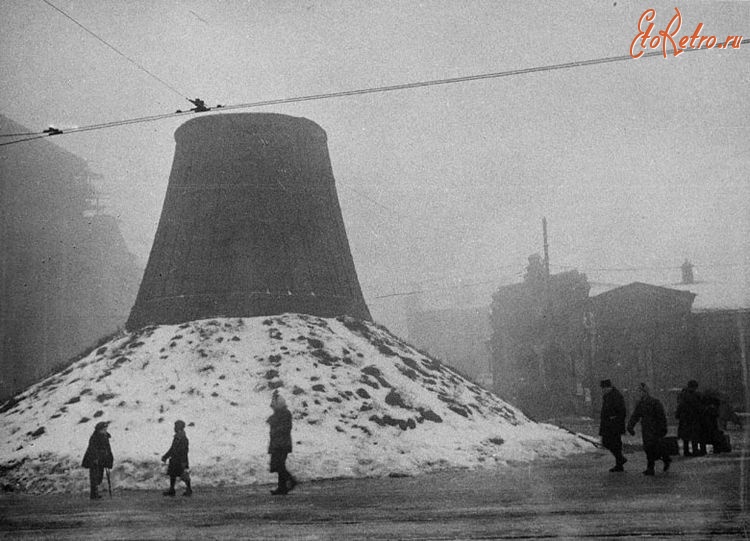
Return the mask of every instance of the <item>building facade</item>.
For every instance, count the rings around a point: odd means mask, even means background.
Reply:
[[[520,407],[527,414],[538,419],[551,417],[564,413],[579,413],[586,405],[585,385],[587,371],[586,360],[584,316],[589,289],[585,275],[572,271],[549,276],[539,264],[539,260],[531,259],[524,282],[502,287],[493,295],[490,318],[492,330],[490,345],[492,360],[493,388],[501,397]]]
[[[676,393],[671,389],[678,389],[694,376],[694,338],[691,323],[691,309],[695,294],[690,292],[636,282],[590,297],[587,336],[592,371],[589,384],[593,389],[600,379],[610,379],[625,394],[627,403],[634,403],[638,397],[636,391],[640,382],[647,383],[655,395],[666,401],[667,408],[673,410]],[[593,411],[598,410],[599,396],[594,394]]]
[[[127,248],[116,219],[101,212],[94,202],[98,198],[91,180],[97,178],[84,160],[47,141],[38,141],[31,145],[6,146],[0,162],[0,401],[7,398],[50,373],[55,368],[94,345],[123,326],[136,294],[142,271]],[[25,132],[30,130],[0,115],[0,127],[4,133]]]

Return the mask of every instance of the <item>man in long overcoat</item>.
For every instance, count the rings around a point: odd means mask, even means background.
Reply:
[[[647,467],[643,474],[651,476],[655,475],[654,468],[656,460],[662,460],[664,464],[663,468],[665,472],[669,469],[671,459],[662,441],[667,432],[667,423],[665,411],[660,401],[651,395],[646,383],[641,383],[639,389],[641,397],[634,410],[628,423],[627,429],[631,436],[635,434],[634,427],[640,420],[643,445],[647,460]]]
[[[702,426],[701,421],[702,415],[703,401],[698,389],[698,382],[695,380],[690,380],[687,385],[678,396],[678,404],[675,415],[678,420],[678,438],[682,440],[683,444],[683,452],[684,456],[698,456],[705,453],[705,444],[701,445],[702,435]]]
[[[278,487],[270,493],[274,495],[284,495],[293,490],[297,483],[295,478],[287,471],[286,466],[287,455],[292,452],[292,441],[291,437],[292,423],[292,416],[283,397],[275,391],[272,398],[271,405],[274,413],[267,419],[270,429],[270,438],[268,451],[270,455],[270,471],[278,474]]]
[[[189,462],[188,458],[189,446],[189,441],[185,433],[185,423],[181,420],[177,420],[174,425],[174,435],[171,447],[162,457],[162,462],[169,461],[167,472],[170,478],[170,488],[162,494],[166,496],[175,496],[175,489],[176,479],[179,478],[185,483],[186,489],[182,496],[192,496],[191,481],[189,471]]]
[[[620,391],[613,386],[611,380],[605,379],[600,382],[600,386],[603,394],[602,405],[600,416],[600,423],[599,434],[601,437],[602,445],[612,453],[616,461],[615,466],[608,471],[612,472],[620,472],[624,471],[623,466],[627,461],[622,452],[622,441],[621,437],[625,432],[626,408],[624,398]]]
[[[102,497],[98,491],[98,486],[102,483],[105,468],[111,469],[113,465],[113,457],[109,441],[110,436],[107,430],[108,423],[103,421],[97,423],[90,439],[82,461],[82,467],[89,469],[90,489],[90,499],[98,499]]]

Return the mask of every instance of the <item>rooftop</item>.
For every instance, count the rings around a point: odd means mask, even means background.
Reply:
[[[695,293],[696,295],[693,305],[693,312],[717,310],[727,310],[750,309],[750,262],[746,265],[737,265],[693,266],[694,284],[685,284],[681,282],[681,271],[679,266],[667,269],[650,268],[621,270],[589,270],[585,271],[591,287],[590,296],[594,296],[634,282],[640,282]]]

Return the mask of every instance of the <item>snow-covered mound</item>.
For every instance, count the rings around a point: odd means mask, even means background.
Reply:
[[[415,350],[380,326],[348,318],[325,319],[293,313],[275,317],[216,319],[147,328],[113,340],[64,370],[29,388],[0,409],[0,482],[33,492],[86,490],[88,473],[79,464],[96,421],[108,420],[115,465],[111,475],[117,487],[152,488],[164,485],[165,468],[159,460],[171,443],[174,420],[186,421],[194,485],[272,483],[267,454],[269,402],[275,388],[286,398],[294,419],[294,450],[287,463],[290,470],[301,479],[415,474],[440,468],[489,466],[544,457],[559,457],[591,447],[560,428],[533,423],[518,410],[434,360]]]

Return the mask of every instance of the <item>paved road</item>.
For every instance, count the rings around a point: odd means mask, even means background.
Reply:
[[[194,498],[163,498],[159,492],[117,491],[114,498],[91,502],[85,494],[36,496],[17,494],[0,495],[0,537],[14,539],[234,539],[254,538],[319,539],[464,539],[626,538],[749,539],[750,519],[740,493],[750,462],[738,453],[676,460],[670,472],[651,478],[642,475],[643,453],[631,453],[625,474],[609,474],[610,458],[601,451],[564,460],[488,471],[454,471],[409,478],[328,481],[303,484],[287,497],[273,497],[267,492],[270,487],[196,488]]]

